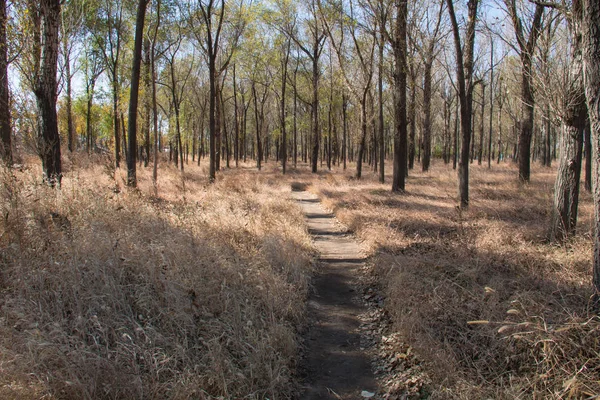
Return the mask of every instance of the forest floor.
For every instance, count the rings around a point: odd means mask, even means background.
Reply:
[[[547,237],[556,168],[533,167],[531,184],[518,184],[515,165],[471,166],[471,203],[468,211],[458,209],[456,172],[436,159],[430,172],[411,171],[404,194],[391,194],[389,172],[384,185],[377,182],[377,174],[365,170],[361,180],[354,179],[352,166],[311,174],[304,164],[284,175],[272,160],[258,172],[250,163],[221,171],[215,184],[208,185],[206,162],[186,164],[185,174],[166,163],[160,164],[158,196],[154,196],[150,168],[138,169],[139,189],[126,189],[124,169],[115,170],[109,158],[65,155],[65,175],[61,191],[41,185],[39,162],[34,156],[13,171],[2,170],[0,185],[0,399],[150,398],[253,399],[319,398],[323,386],[330,398],[361,398],[363,393],[382,399],[591,398],[600,394],[600,319],[590,308],[593,206],[590,193],[581,193],[578,232],[561,244],[550,242]],[[300,203],[290,196],[291,186],[308,191]],[[359,360],[346,369],[327,366],[342,363],[334,357]],[[336,260],[317,260],[322,245]],[[350,260],[340,260],[340,251],[350,244]],[[331,341],[346,338],[347,348]],[[366,365],[370,361],[376,384]]]

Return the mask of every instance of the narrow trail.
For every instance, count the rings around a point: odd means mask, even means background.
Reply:
[[[359,245],[333,215],[323,208],[317,196],[305,191],[293,191],[292,196],[300,205],[305,215],[309,231],[320,254],[318,271],[313,280],[313,291],[309,298],[309,316],[311,323],[306,339],[306,352],[302,369],[305,373],[303,385],[304,393],[300,394],[301,400],[324,399],[363,399],[363,391],[374,393],[377,387],[368,356],[361,348],[360,320],[358,316],[366,311],[366,307],[362,304],[357,295],[359,270],[364,265],[364,258]]]

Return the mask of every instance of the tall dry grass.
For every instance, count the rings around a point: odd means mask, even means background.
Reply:
[[[188,165],[183,179],[174,167],[162,164],[159,174],[159,198],[152,196],[151,169],[138,171],[139,190],[125,189],[123,171],[113,171],[108,160],[78,156],[65,160],[66,170],[61,191],[40,184],[41,171],[35,160],[25,164],[25,170],[1,170],[0,184],[0,399],[111,399],[264,398],[279,399],[292,397],[299,331],[305,321],[305,303],[313,256],[301,213],[289,199],[289,183],[247,170],[224,174],[215,185],[207,186],[205,169]]]
[[[315,181],[312,188],[336,214],[370,248],[376,279],[386,296],[385,310],[392,317],[394,329],[408,344],[417,350],[434,382],[430,390],[434,398],[583,398],[600,395],[600,319],[589,310],[589,297],[591,293],[592,207],[590,194],[582,193],[577,234],[561,245],[547,241],[555,169],[533,168],[531,184],[522,185],[517,182],[517,171],[512,165],[504,164],[491,168],[471,166],[471,202],[468,212],[458,209],[456,174],[453,170],[438,162],[428,174],[411,170],[405,194],[391,194],[389,183],[381,185],[374,174],[368,173],[360,182],[351,178],[352,171],[335,173]]]

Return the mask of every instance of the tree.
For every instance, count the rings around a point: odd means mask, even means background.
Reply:
[[[560,148],[560,157],[555,186],[551,226],[551,237],[556,240],[562,240],[574,233],[576,228],[579,193],[582,158],[583,136],[587,118],[587,108],[585,102],[585,95],[582,74],[583,70],[581,48],[581,25],[568,17],[572,33],[571,44],[571,56],[568,73],[562,81],[563,89],[554,89],[562,92],[558,111],[561,121]]]
[[[460,105],[461,127],[461,147],[458,171],[459,179],[459,192],[461,208],[468,209],[469,201],[469,156],[471,136],[472,132],[473,90],[474,85],[473,80],[475,32],[479,0],[469,0],[467,5],[468,13],[464,47],[460,35],[460,31],[454,7],[453,0],[447,0],[448,10],[450,17],[454,39],[457,70],[457,82]]]
[[[341,9],[335,10],[338,16],[337,21],[339,25],[339,42],[336,43],[332,29],[326,18],[322,18],[330,38],[330,42],[337,54],[341,71],[346,83],[348,92],[359,102],[361,110],[361,133],[359,143],[359,148],[356,163],[356,176],[359,180],[362,175],[362,164],[366,142],[368,122],[367,103],[368,97],[371,91],[374,71],[374,56],[376,40],[374,36],[374,32],[357,32],[357,27],[360,25],[354,13],[354,7],[352,1],[350,3],[350,15],[346,16]],[[344,34],[347,28],[349,32],[354,46],[354,53],[358,59],[357,68],[358,76],[354,75],[350,75],[350,66],[347,62],[348,57],[344,54]],[[344,22],[345,18],[349,20],[349,27]]]
[[[153,161],[153,171],[152,178],[154,193],[156,197],[158,194],[158,186],[157,182],[158,174],[158,152],[159,148],[158,115],[156,81],[156,60],[157,56],[156,47],[158,35],[158,31],[161,23],[161,0],[156,0],[155,7],[155,17],[150,52],[150,64],[152,109],[153,117],[153,144],[154,148]]]
[[[71,64],[74,57],[73,55],[76,46],[77,38],[81,32],[84,8],[79,1],[71,1],[65,3],[66,7],[62,11],[61,31],[63,70],[63,78],[66,88],[66,104],[68,151],[72,152],[75,150],[75,132],[72,108],[72,84],[74,72]]]
[[[6,32],[7,22],[7,4],[6,0],[0,0],[0,156],[6,165],[11,165],[13,161],[12,152],[12,133],[9,94],[8,61],[8,45]]]
[[[86,42],[86,47],[84,50],[84,57],[83,64],[85,79],[85,90],[87,107],[86,116],[86,145],[88,154],[92,151],[95,145],[92,124],[92,112],[95,87],[97,80],[104,70],[104,65],[102,62],[100,53],[93,43]]]
[[[304,24],[306,31],[306,40],[309,44],[303,44],[296,31],[289,31],[285,33],[295,42],[298,47],[310,60],[312,64],[312,82],[311,121],[312,139],[311,167],[312,173],[316,173],[317,169],[321,135],[319,124],[319,83],[320,73],[319,62],[324,46],[327,34],[318,12],[317,0],[311,0],[307,6],[308,16]]]
[[[120,93],[121,85],[119,77],[119,70],[123,52],[123,43],[126,39],[126,26],[123,15],[125,2],[120,2],[116,4],[111,0],[105,0],[97,6],[95,18],[91,23],[90,29],[103,53],[107,71],[110,77],[113,107],[113,127],[115,150],[115,164],[118,169],[120,167],[121,147],[121,137],[120,132],[119,109]]]
[[[165,85],[169,90],[171,95],[173,108],[175,113],[176,143],[180,157],[180,167],[183,172],[184,169],[184,152],[181,135],[181,105],[183,101],[187,82],[194,67],[194,53],[189,61],[189,67],[185,71],[181,72],[176,68],[177,55],[181,47],[183,39],[183,35],[181,31],[181,27],[175,21],[175,25],[168,30],[167,36],[170,38],[165,55],[165,58],[169,68],[170,82]],[[176,166],[179,162],[175,160]]]
[[[406,114],[407,56],[407,18],[408,12],[406,0],[396,0],[396,21],[394,35],[393,39],[388,33],[386,35],[392,44],[395,62],[394,79],[394,121],[395,125],[394,140],[394,154],[393,169],[392,192],[405,191],[405,182],[407,170],[407,119]]]
[[[431,144],[432,140],[431,133],[432,124],[431,115],[432,91],[432,68],[438,52],[438,44],[444,4],[443,0],[439,3],[439,9],[435,21],[433,31],[417,43],[423,64],[424,72],[423,100],[424,106],[423,141],[422,171],[429,171],[431,155]],[[429,8],[426,9],[426,26],[427,30],[431,24],[429,13]]]
[[[35,73],[34,93],[36,97],[38,112],[38,140],[37,145],[43,168],[44,180],[51,186],[60,185],[62,177],[61,152],[56,108],[57,96],[57,65],[59,49],[59,34],[61,7],[61,0],[41,0],[38,9],[40,25],[37,32],[41,46],[38,47],[39,53],[35,55],[40,61],[39,68]]]
[[[149,0],[139,0],[136,19],[136,27],[135,34],[134,51],[132,63],[132,71],[128,125],[129,151],[127,162],[128,175],[127,182],[128,186],[137,187],[136,167],[137,145],[137,119],[138,109],[139,87],[141,67],[143,36],[146,10]]]
[[[509,15],[512,21],[518,48],[513,46],[519,55],[521,63],[521,114],[519,138],[519,179],[523,182],[528,182],[530,178],[531,143],[533,132],[534,112],[535,98],[534,100],[533,81],[532,59],[536,44],[538,38],[542,29],[542,19],[544,11],[544,7],[541,3],[536,4],[528,37],[524,27],[522,17],[518,15],[516,0],[504,0]]]
[[[203,30],[193,30],[197,40],[208,60],[210,93],[209,104],[209,152],[210,156],[209,175],[209,182],[214,182],[216,177],[217,155],[217,145],[216,140],[220,130],[218,118],[218,84],[221,75],[227,68],[235,51],[238,46],[238,42],[245,27],[246,23],[241,14],[233,19],[233,27],[228,33],[228,47],[223,44],[223,24],[226,11],[225,0],[221,0],[219,5],[217,5],[218,0],[198,0],[199,13],[192,13],[191,17],[192,25],[198,24],[203,26]],[[239,10],[243,7],[240,1]]]
[[[594,234],[593,273],[593,283],[596,290],[595,300],[597,306],[600,292],[600,109],[598,105],[600,101],[600,24],[600,2],[593,0],[575,0],[573,6],[573,15],[581,25],[582,41],[582,56],[586,97],[589,113],[595,167],[594,182],[594,211],[595,215]]]

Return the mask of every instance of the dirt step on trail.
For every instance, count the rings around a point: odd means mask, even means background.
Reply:
[[[318,271],[313,280],[313,290],[309,298],[308,309],[311,324],[306,337],[306,352],[301,370],[304,372],[303,393],[298,397],[303,400],[322,399],[362,399],[376,392],[377,386],[368,356],[361,348],[360,320],[358,316],[367,310],[357,296],[358,278],[365,259],[358,243],[337,220],[334,216],[323,208],[317,196],[305,191],[293,191],[292,196],[300,205],[305,215],[309,231],[320,254]]]

